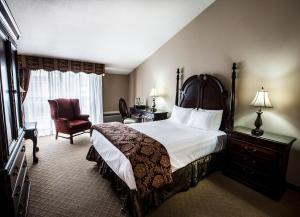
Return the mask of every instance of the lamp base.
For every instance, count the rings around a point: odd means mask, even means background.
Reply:
[[[256,128],[251,131],[251,134],[257,136],[259,136],[263,135],[264,131],[261,129],[260,128],[262,125],[262,121],[261,116],[263,112],[262,112],[260,108],[256,113],[257,113],[257,117],[254,124]]]
[[[154,96],[153,99],[151,111],[154,112],[156,111],[156,109],[155,106],[156,108],[155,98]]]
[[[157,110],[155,107],[151,107],[151,111],[154,112],[158,111]]]
[[[262,136],[264,132],[262,129],[258,129],[256,128],[251,130],[251,134],[257,136]]]

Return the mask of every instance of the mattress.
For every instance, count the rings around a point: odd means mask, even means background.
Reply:
[[[226,140],[226,135],[223,131],[217,130],[201,130],[176,123],[170,120],[161,120],[163,121],[158,121],[132,124],[128,125],[136,130],[149,136],[158,141],[163,145],[164,145],[170,157],[170,161],[173,172],[183,167],[197,159],[212,153],[219,152],[225,148]],[[130,162],[121,151],[117,148],[99,132],[93,129],[91,140],[92,144],[100,155],[114,172],[126,183],[131,190],[136,190],[136,185],[134,175]]]

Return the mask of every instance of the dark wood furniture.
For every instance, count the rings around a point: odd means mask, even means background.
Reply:
[[[175,105],[186,108],[199,108],[203,109],[216,110],[223,110],[222,120],[220,129],[226,132],[233,128],[234,120],[235,96],[235,90],[236,68],[236,63],[233,63],[232,67],[231,86],[231,95],[229,96],[222,83],[219,79],[214,76],[206,74],[195,75],[190,77],[185,81],[179,90],[179,74],[181,70],[177,69],[176,86],[176,90]],[[228,100],[231,96],[229,104]]]
[[[130,190],[126,184],[120,179],[95,150],[95,149],[91,152],[91,148],[87,155],[88,160],[96,161],[98,163],[100,172],[105,178],[109,179],[117,192],[120,193],[120,197],[123,206],[122,211],[129,207],[129,210],[133,216],[142,216],[153,208],[159,205],[164,201],[173,195],[179,192],[184,191],[193,186],[197,185],[198,182],[210,172],[220,168],[224,164],[222,152],[210,154],[194,161],[182,168],[172,173],[173,181],[171,185],[164,186],[158,190],[151,192],[145,197],[141,197],[136,190]],[[183,84],[181,89],[179,89],[179,70],[177,70],[177,74],[176,95],[175,104],[187,108],[197,108],[217,110],[221,108],[224,112],[222,121],[221,130],[229,133],[232,129],[233,123],[235,95],[236,63],[234,63],[232,67],[232,87],[230,96],[219,79],[214,76],[206,74],[194,75],[187,79]]]
[[[227,164],[224,173],[229,176],[261,192],[274,199],[279,199],[284,191],[285,185],[286,172],[289,154],[292,143],[296,140],[295,138],[271,133],[264,132],[264,135],[259,137],[251,135],[251,129],[244,127],[235,127],[228,137],[228,153]]]
[[[135,103],[134,108],[137,109],[141,109],[145,110],[146,109],[146,105],[136,105]]]
[[[119,100],[119,111],[121,115],[122,119],[122,122],[125,124],[129,124],[134,123],[141,122],[141,119],[138,117],[131,117],[131,114],[129,110],[128,109],[125,99],[121,98]]]
[[[24,133],[22,121],[19,76],[17,65],[17,51],[15,41],[19,38],[20,32],[5,1],[1,0],[0,5],[0,69],[1,73],[0,78],[0,136],[1,140],[0,147],[0,216],[26,216],[30,189],[30,183],[27,172],[27,165],[24,142]]]
[[[132,107],[130,109],[132,116],[136,117],[140,117],[143,121],[154,121],[163,120],[168,118],[167,116],[168,112],[159,110],[156,110],[154,111],[149,108],[143,109],[139,109]]]
[[[36,153],[37,151],[38,153],[39,149],[37,146],[37,139],[38,133],[37,126],[37,122],[27,122],[25,124],[25,129],[24,127],[25,134],[23,138],[32,140],[33,144],[33,162],[36,163],[38,162],[38,158],[36,157]]]
[[[58,99],[48,100],[50,107],[51,117],[54,121],[55,126],[56,130],[56,140],[59,137],[67,139],[70,139],[70,144],[73,144],[73,137],[86,133],[86,130],[90,130],[92,124],[89,120],[89,115],[81,114],[81,112],[78,99],[66,99],[60,98]],[[69,134],[69,137],[58,135],[58,133]]]

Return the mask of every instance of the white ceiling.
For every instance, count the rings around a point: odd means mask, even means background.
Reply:
[[[113,73],[129,73],[140,64],[186,25],[210,5],[215,0],[6,0],[17,22],[21,32],[21,37],[18,43],[18,47],[19,53],[26,54],[39,55],[97,62],[106,64],[106,71]]]

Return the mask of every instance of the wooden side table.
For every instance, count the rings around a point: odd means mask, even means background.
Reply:
[[[131,113],[133,116],[137,116],[141,118],[145,121],[153,121],[164,120],[168,118],[167,116],[168,112],[159,110],[153,111],[149,108],[143,109],[138,109],[131,107],[130,109]]]
[[[244,127],[235,127],[228,137],[228,153],[227,164],[224,173],[229,176],[263,193],[276,200],[279,200],[284,191],[286,184],[285,177],[286,179],[286,172],[290,149],[292,144],[296,139],[296,138],[266,132],[261,136],[257,136],[251,135],[251,129]]]
[[[39,149],[37,146],[37,139],[38,133],[37,126],[37,122],[26,122],[25,125],[25,129],[24,127],[25,134],[24,138],[32,140],[33,144],[33,162],[36,163],[37,163],[39,159],[36,157],[36,153],[37,151],[38,153]]]

